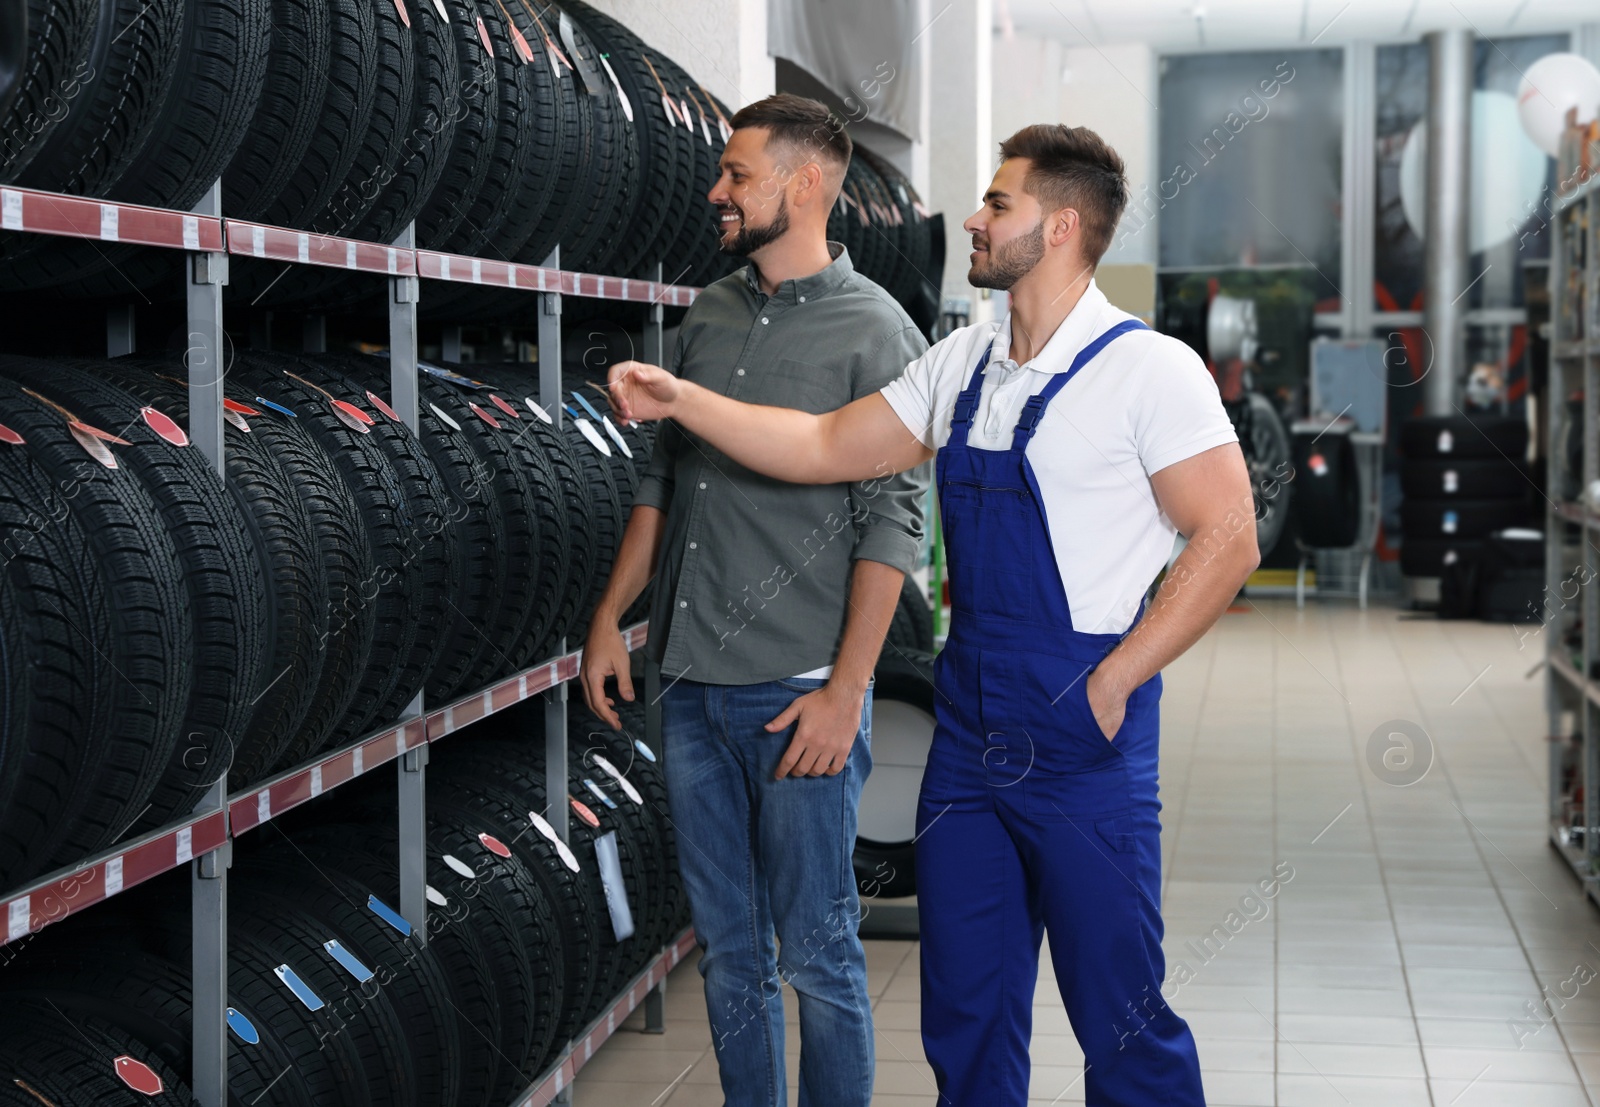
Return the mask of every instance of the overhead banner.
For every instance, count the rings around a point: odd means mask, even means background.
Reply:
[[[868,5],[855,0],[768,0],[769,53],[802,67],[843,101],[846,123],[870,119],[917,141],[922,138],[918,125],[921,107],[915,61],[920,39],[930,29],[917,26],[917,0],[874,0]]]

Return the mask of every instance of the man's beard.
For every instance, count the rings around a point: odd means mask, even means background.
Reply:
[[[1045,248],[1041,221],[1033,230],[1004,244],[998,250],[990,249],[987,264],[976,263],[971,266],[968,277],[969,283],[975,287],[1006,291],[1034,268],[1043,256]]]
[[[741,222],[739,228],[731,238],[725,237],[720,240],[720,249],[725,254],[736,257],[745,257],[779,239],[789,230],[790,220],[785,196],[780,196],[777,212],[766,226],[752,227],[743,221],[743,212],[740,210]]]

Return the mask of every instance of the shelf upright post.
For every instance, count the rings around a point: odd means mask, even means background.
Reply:
[[[545,706],[547,819],[563,840],[569,837],[567,794],[567,718],[568,682],[564,681],[546,693]],[[538,358],[540,402],[560,429],[563,422],[561,327],[562,294],[558,290],[538,293]],[[546,268],[560,270],[562,253],[558,244],[541,264]],[[556,654],[561,655],[567,652],[566,640],[556,643]]]
[[[132,302],[113,304],[107,310],[107,357],[114,358],[135,353],[135,306]]]
[[[567,719],[568,681],[562,681],[545,694],[546,791],[547,805],[545,816],[563,841],[570,839],[567,797]],[[540,402],[560,430],[563,423],[561,326],[562,296],[558,285],[556,291],[538,293],[538,358]],[[544,267],[560,271],[561,251],[558,243],[542,263]],[[570,1083],[560,1091],[552,1102],[556,1104],[571,1104],[572,1092]],[[567,644],[564,638],[555,647],[558,656],[566,654]]]
[[[643,360],[650,364],[665,365],[663,291],[660,287],[663,277],[663,266],[657,262],[654,279],[659,289],[647,307],[643,338]],[[661,737],[661,678],[659,665],[647,660],[645,664],[645,742],[659,759],[664,755]],[[644,1001],[646,1033],[665,1034],[664,1005],[666,982],[664,978],[647,993]]]
[[[225,1107],[227,1100],[227,870],[231,862],[231,842],[195,859],[192,864],[192,1060],[191,1089],[198,1107]],[[189,436],[195,447],[210,460],[220,474],[223,470],[223,377],[225,370],[222,291],[228,276],[226,252],[191,252],[186,259],[187,331],[186,362],[189,386]],[[226,810],[226,767],[197,806],[199,811]],[[215,182],[193,211],[200,216],[221,216],[220,182]]]
[[[426,941],[426,792],[427,744],[406,752],[398,761],[398,807],[400,911],[421,943]],[[395,276],[390,278],[389,316],[390,340],[391,406],[410,430],[420,435],[419,419],[418,342],[417,310],[420,293],[419,276]],[[408,251],[415,248],[415,227],[411,223],[392,244]],[[423,695],[420,691],[404,711],[404,718],[414,718],[424,713]]]

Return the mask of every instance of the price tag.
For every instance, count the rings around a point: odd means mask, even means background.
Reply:
[[[265,256],[264,227],[255,225],[252,229],[252,252],[255,256],[260,257]]]
[[[119,237],[119,209],[116,205],[106,204],[100,204],[101,227],[100,235],[103,240],[112,241],[117,241]]]
[[[198,228],[198,217],[186,215],[182,217],[182,239],[184,248],[188,250],[198,250],[200,246]]]
[[[109,897],[118,893],[123,889],[123,858],[119,856],[110,859],[106,862],[104,870],[104,879],[105,895]]]
[[[355,241],[346,241],[346,251],[345,266],[352,269],[356,267],[357,263],[357,249]]]
[[[626,893],[626,886],[621,869],[619,852],[616,841],[616,832],[612,831],[596,839],[594,845],[615,941],[621,942],[634,934],[634,921]]]
[[[21,193],[7,189],[0,189],[0,226],[9,230],[24,230],[23,209],[23,198]]]
[[[602,64],[611,80],[625,116],[631,124],[634,120],[634,115],[630,100],[622,88],[618,79],[604,54],[600,54],[599,57]]]
[[[440,259],[440,266],[441,278],[447,280],[451,279],[451,269],[449,256],[442,256]]]
[[[300,263],[307,263],[309,260],[309,242],[308,235],[300,232],[297,236],[297,258]]]

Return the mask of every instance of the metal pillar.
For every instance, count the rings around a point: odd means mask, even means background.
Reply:
[[[419,941],[426,941],[426,809],[425,796],[428,749],[424,746],[407,752],[398,762],[398,806],[400,914],[410,923]],[[420,434],[419,420],[418,343],[417,311],[421,280],[415,276],[392,276],[389,295],[391,407],[414,434]],[[415,225],[408,225],[392,245],[409,250],[415,248]],[[417,718],[425,710],[421,691],[404,710],[403,718]]]
[[[1455,410],[1458,387],[1465,370],[1464,312],[1468,281],[1470,188],[1470,127],[1475,39],[1469,30],[1434,31],[1426,36],[1430,58],[1428,97],[1426,180],[1424,330],[1431,347],[1423,399],[1425,414],[1446,415]]]
[[[107,357],[114,358],[133,353],[136,347],[135,306],[131,303],[117,304],[107,308]]]
[[[662,755],[660,706],[661,680],[659,664],[647,661],[645,667],[644,695],[646,700],[644,741],[659,759]],[[659,294],[648,305],[643,334],[643,360],[648,364],[665,365],[664,332],[664,309]],[[663,979],[645,995],[645,1034],[665,1034],[665,1018],[664,1001],[667,981]],[[658,262],[654,276],[655,281],[660,285],[664,276],[663,266]]]
[[[1344,112],[1342,166],[1341,279],[1344,296],[1341,312],[1341,331],[1346,338],[1371,338],[1373,333],[1376,194],[1375,156],[1376,152],[1375,64],[1376,48],[1372,42],[1353,42],[1344,47]]]
[[[568,684],[563,682],[545,695],[546,787],[547,803],[546,817],[563,841],[569,837],[569,808],[567,802],[567,714]],[[557,292],[539,293],[538,324],[538,359],[540,403],[560,427],[563,420],[561,357],[561,294]],[[558,244],[543,262],[544,267],[560,269],[560,248]],[[556,643],[557,654],[566,653],[566,640]]]
[[[227,1100],[227,870],[231,861],[231,842],[194,860],[191,873],[192,909],[192,1092],[198,1107],[225,1107]],[[211,461],[220,474],[223,470],[223,375],[225,371],[222,290],[227,280],[227,254],[196,252],[188,255],[186,278],[188,334],[186,357],[189,386],[189,434],[192,444]],[[195,808],[206,812],[224,809],[227,793],[225,771]],[[216,181],[194,211],[203,216],[221,216],[220,183]]]

